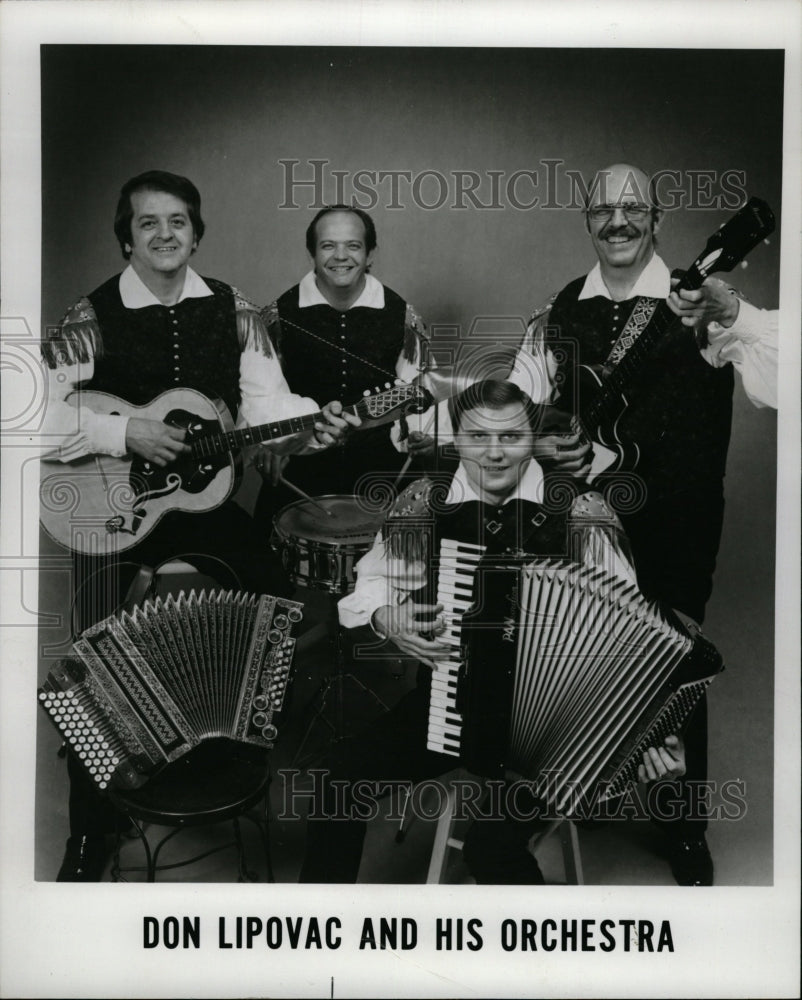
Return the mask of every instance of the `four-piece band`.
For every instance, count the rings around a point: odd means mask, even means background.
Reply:
[[[188,266],[204,233],[199,192],[188,179],[159,170],[139,175],[122,186],[113,226],[127,267],[73,305],[43,350],[49,370],[46,434],[61,443],[42,456],[41,520],[50,535],[74,554],[73,649],[49,671],[38,698],[68,747],[70,833],[59,881],[96,881],[102,876],[121,817],[108,793],[139,787],[213,737],[272,748],[293,705],[285,696],[303,659],[304,588],[323,590],[338,604],[337,659],[353,629],[370,629],[374,649],[418,662],[416,685],[355,736],[332,740],[313,766],[331,779],[308,819],[302,882],[356,882],[365,834],[365,790],[389,781],[416,782],[463,768],[479,791],[479,807],[464,839],[463,860],[477,883],[541,884],[544,878],[528,844],[545,819],[596,819],[606,803],[640,783],[664,835],[671,872],[680,885],[713,885],[705,809],[691,787],[707,778],[706,688],[723,664],[701,631],[722,529],[735,368],[755,406],[776,406],[778,314],[749,304],[713,273],[729,270],[774,229],[770,208],[755,197],[715,234],[686,270],[672,272],[654,250],[662,213],[647,175],[632,165],[616,164],[598,172],[590,186],[583,219],[599,261],[534,312],[506,379],[436,365],[426,327],[412,305],[369,273],[378,235],[371,217],[359,208],[338,204],[316,213],[305,234],[313,270],[261,311],[237,290]],[[177,558],[214,580],[216,588],[140,602],[133,598],[141,572]],[[232,499],[245,460],[263,476],[253,518]],[[674,808],[659,808],[663,788]]]

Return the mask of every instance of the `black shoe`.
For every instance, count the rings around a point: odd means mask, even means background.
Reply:
[[[71,836],[67,841],[65,854],[56,879],[59,882],[96,882],[100,881],[111,851],[105,836]]]
[[[713,886],[714,869],[713,862],[705,837],[701,836],[696,838],[678,839],[670,843],[668,850],[668,859],[674,878],[678,885],[685,886]]]

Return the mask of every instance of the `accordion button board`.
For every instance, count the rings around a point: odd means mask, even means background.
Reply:
[[[73,646],[73,656],[57,662],[39,691],[40,704],[101,791],[111,786],[139,788],[158,767],[179,758],[206,739],[222,737],[272,748],[278,735],[277,722],[291,678],[295,645],[294,630],[303,617],[302,604],[284,599],[240,592],[194,592],[156,600],[104,620],[85,631]]]

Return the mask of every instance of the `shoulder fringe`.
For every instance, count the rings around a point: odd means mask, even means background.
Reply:
[[[42,341],[41,350],[43,359],[50,369],[66,365],[85,364],[102,356],[102,337],[94,309],[88,298],[83,297],[69,309],[59,325]]]
[[[404,359],[414,363],[420,353],[418,349],[420,342],[429,340],[428,332],[424,322],[411,304],[407,303],[406,307],[403,352]]]
[[[255,304],[243,295],[239,290],[232,286],[232,291],[234,298],[238,339],[241,350],[252,349],[269,358],[273,356],[273,348],[262,315]]]
[[[430,501],[434,483],[426,478],[417,480],[404,489],[395,501],[385,521],[383,531],[388,557],[410,561],[428,561],[430,554],[430,537],[434,519]]]

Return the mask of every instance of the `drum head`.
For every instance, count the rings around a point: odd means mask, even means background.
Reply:
[[[362,509],[360,498],[350,495],[332,495],[315,498],[315,503],[305,500],[296,501],[279,511],[275,518],[274,523],[277,534],[284,539],[296,538],[337,547],[353,545],[370,547],[385,518],[385,513]]]

